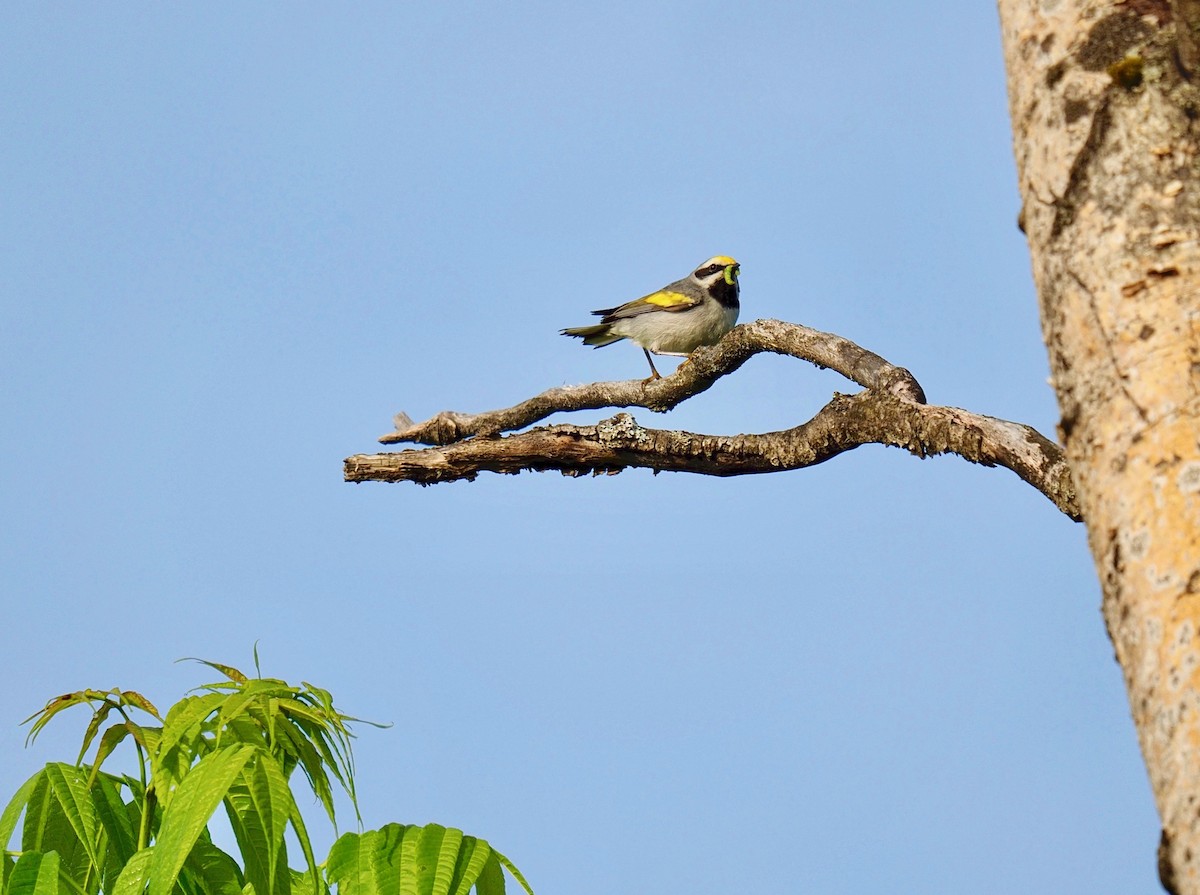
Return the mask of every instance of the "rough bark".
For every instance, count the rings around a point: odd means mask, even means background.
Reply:
[[[437,446],[432,448],[346,458],[346,481],[411,481],[424,484],[474,478],[481,470],[502,473],[555,470],[570,475],[613,473],[632,467],[723,476],[778,472],[814,465],[860,445],[872,443],[901,447],[921,457],[948,452],[983,465],[1006,467],[1039,490],[1070,518],[1080,519],[1071,474],[1060,448],[1030,427],[954,408],[927,405],[920,385],[908,371],[841,337],[771,319],[736,327],[719,345],[699,351],[672,376],[652,382],[609,382],[552,389],[509,408],[475,414],[444,412],[418,425],[399,413],[395,431],[380,438],[381,443],[411,442]],[[701,392],[761,351],[790,355],[842,373],[866,389],[855,396],[837,395],[809,421],[783,432],[721,436],[642,428],[626,413],[592,426],[556,425],[500,437],[503,432],[519,429],[559,411],[638,406],[662,412]]]
[[[1163,827],[1159,860],[1161,881],[1169,891],[1200,894],[1200,426],[1200,346],[1196,332],[1200,291],[1200,183],[1197,172],[1200,68],[1196,0],[999,0],[1022,209],[1021,222],[1029,241],[1045,339],[1061,413],[1060,436],[1073,471],[1103,594],[1103,614],[1126,680],[1131,709]]]
[[[715,347],[698,349],[673,375],[653,381],[608,382],[552,389],[510,408],[478,414],[468,414],[446,411],[417,426],[403,412],[395,417],[396,431],[380,437],[381,444],[412,443],[443,445],[474,435],[491,435],[532,424],[555,412],[636,406],[662,413],[711,387],[720,378],[736,370],[756,353],[768,352],[795,357],[835,371],[866,388],[881,390],[914,402],[925,403],[925,395],[913,375],[843,337],[776,320],[762,319],[736,327]]]

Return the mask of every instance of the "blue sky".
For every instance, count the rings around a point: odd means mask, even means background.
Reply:
[[[45,760],[70,759],[85,718],[66,719],[27,750],[19,722],[53,695],[87,686],[137,688],[164,706],[213,675],[173,660],[195,655],[249,668],[258,641],[265,674],[326,686],[346,711],[395,726],[361,731],[356,754],[365,823],[440,821],[488,838],[520,865],[539,894],[678,890],[706,893],[779,887],[821,892],[1153,892],[1157,825],[1082,530],[1009,473],[874,446],[789,475],[723,480],[632,472],[592,480],[533,474],[434,487],[342,484],[341,459],[375,449],[393,414],[503,407],[556,384],[644,376],[642,352],[627,344],[591,352],[556,331],[679,277],[710,254],[733,254],[743,265],[743,320],[773,316],[840,333],[914,371],[932,401],[1026,422],[1052,435],[1056,418],[1018,211],[996,12],[990,3],[864,3],[408,4],[7,5],[0,9],[0,426],[5,687],[0,698],[0,789],[10,793]],[[725,434],[794,426],[850,383],[792,360],[761,357],[667,417],[636,411],[643,424]]]

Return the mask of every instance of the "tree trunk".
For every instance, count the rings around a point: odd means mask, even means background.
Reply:
[[[1044,335],[1061,414],[1060,428],[1103,592],[1103,613],[1127,686],[1132,713],[1162,824],[1158,871],[1168,892],[1200,893],[1200,427],[1196,424],[1200,395],[1200,179],[1196,177],[1200,137],[1200,58],[1195,0],[999,0],[1024,230],[1028,237]]]

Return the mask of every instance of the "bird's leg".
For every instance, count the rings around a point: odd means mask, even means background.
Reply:
[[[643,381],[643,385],[662,378],[654,365],[649,351],[644,348],[644,353],[652,371],[652,376]]]

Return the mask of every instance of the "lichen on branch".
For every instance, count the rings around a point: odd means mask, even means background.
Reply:
[[[474,414],[445,411],[419,424],[399,413],[395,431],[380,438],[382,444],[417,443],[429,448],[347,457],[344,472],[346,481],[410,481],[425,485],[474,478],[481,472],[557,471],[569,475],[615,473],[630,467],[725,476],[778,472],[812,466],[868,442],[900,447],[920,457],[951,452],[978,464],[1006,467],[1043,493],[1067,516],[1080,519],[1070,472],[1058,446],[1028,426],[926,403],[922,388],[912,374],[842,337],[775,320],[761,320],[735,327],[718,345],[699,349],[673,375],[651,382],[605,382],[551,389],[511,407]],[[626,412],[587,426],[560,424],[518,431],[557,412],[590,409],[640,407],[661,413],[702,392],[761,351],[786,355],[837,371],[865,389],[856,395],[837,395],[811,419],[785,431],[758,434],[714,435],[645,428]]]

